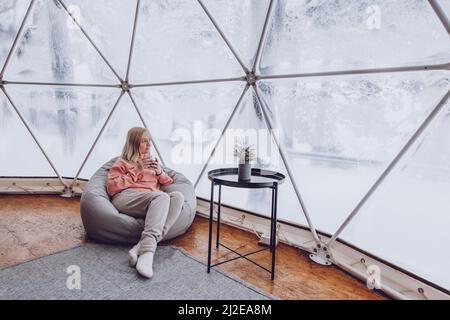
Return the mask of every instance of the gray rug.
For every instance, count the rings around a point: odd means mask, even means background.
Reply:
[[[128,266],[128,248],[96,244],[86,244],[79,247],[44,257],[0,270],[0,299],[150,299],[154,300],[169,299],[205,300],[210,299],[237,300],[273,299],[277,298],[263,292],[255,287],[216,269],[212,269],[210,274],[207,274],[205,264],[198,261],[182,249],[171,246],[159,246],[155,255],[154,266],[155,276],[149,280],[143,278],[138,275],[135,269]],[[68,268],[71,266],[78,266],[80,276],[77,281],[77,267]],[[79,283],[81,289],[76,289]]]

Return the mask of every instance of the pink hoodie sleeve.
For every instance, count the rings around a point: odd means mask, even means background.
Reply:
[[[158,181],[161,185],[169,185],[169,184],[173,183],[173,180],[164,170],[163,173],[159,176]]]
[[[108,174],[107,181],[107,192],[111,197],[123,190],[129,188],[132,184],[138,180],[138,178],[134,172],[130,171],[123,161],[120,158],[110,169]]]

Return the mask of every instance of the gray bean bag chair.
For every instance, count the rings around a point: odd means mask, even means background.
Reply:
[[[94,174],[88,183],[82,195],[80,205],[82,222],[89,238],[106,243],[117,244],[134,244],[138,242],[142,233],[144,224],[143,219],[136,219],[127,215],[120,213],[112,204],[106,190],[106,183],[108,171],[118,158],[116,157],[105,164]],[[164,168],[167,173],[171,176],[174,182],[167,186],[162,186],[161,189],[166,192],[179,191],[184,195],[185,200],[180,217],[175,223],[163,240],[168,240],[185,233],[193,221],[196,211],[196,197],[194,188],[191,182],[182,174],[168,168]]]

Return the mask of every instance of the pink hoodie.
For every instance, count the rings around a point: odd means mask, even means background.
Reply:
[[[171,184],[174,180],[166,173],[164,172],[157,177],[155,169],[139,169],[137,165],[131,164],[120,158],[119,158],[110,169],[107,179],[107,192],[111,197],[125,189],[132,188],[142,192],[149,191],[160,191],[160,185],[166,185]]]

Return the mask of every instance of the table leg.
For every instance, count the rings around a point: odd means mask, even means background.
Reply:
[[[216,247],[218,250],[219,246],[219,242],[220,224],[221,206],[221,186],[219,183],[219,188],[218,205],[217,222],[216,243]]]
[[[212,232],[213,224],[212,226],[213,221],[214,203],[214,183],[215,182],[211,181],[211,190],[210,207],[210,211],[209,228],[208,247],[208,257],[207,272],[210,273],[211,263],[211,256],[212,236]]]
[[[270,228],[270,238],[269,249],[271,253],[273,250],[273,232],[274,226],[273,228],[274,222],[274,211],[275,193],[275,188],[271,187],[272,193],[271,209]]]
[[[275,183],[274,194],[274,199],[273,222],[274,220],[273,225],[272,235],[273,233],[272,240],[273,247],[272,254],[272,273],[271,277],[273,281],[275,277],[275,271],[276,251],[276,240],[277,234],[276,230],[277,226],[277,207],[278,187],[278,183]]]

